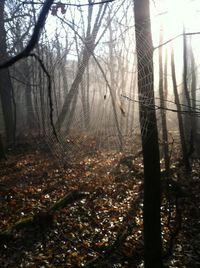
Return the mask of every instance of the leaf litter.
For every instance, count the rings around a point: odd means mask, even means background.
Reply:
[[[141,156],[134,160],[134,171],[119,162],[123,155],[119,153],[109,153],[98,152],[92,157],[87,156],[80,160],[74,159],[73,165],[68,168],[62,168],[50,153],[33,149],[26,152],[21,151],[17,154],[10,153],[8,160],[0,163],[0,228],[2,233],[18,221],[44,211],[63,196],[75,190],[90,192],[89,196],[73,203],[55,212],[53,216],[53,225],[44,230],[37,226],[33,226],[16,231],[12,240],[0,241],[0,267],[139,267],[143,267],[142,208],[142,166]],[[177,198],[172,195],[170,206],[167,199],[163,196],[162,207],[162,224],[163,246],[166,253],[169,247],[172,252],[164,257],[165,267],[200,267],[200,237],[199,233],[200,219],[200,184],[199,171],[200,161],[195,160],[193,165],[192,178],[188,184],[184,183],[187,179],[178,168],[173,175],[175,179],[180,178],[183,185],[187,185],[184,190],[186,194],[178,198],[178,208],[181,212],[181,216],[177,213],[175,203]],[[173,232],[177,234],[171,240]]]

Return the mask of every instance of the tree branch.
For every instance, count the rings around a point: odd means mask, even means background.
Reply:
[[[179,34],[163,43],[155,47],[154,46],[154,50],[155,50],[167,44],[180,37],[183,36],[198,35],[200,34],[200,32],[190,32],[192,33],[188,32],[190,33],[183,33]]]
[[[7,68],[11,66],[17,62],[18,61],[28,56],[30,53],[34,48],[39,40],[40,34],[44,26],[46,19],[47,16],[52,4],[53,4],[54,0],[46,0],[39,15],[38,19],[34,28],[33,33],[30,40],[24,50],[15,56],[4,62],[0,64],[0,69]]]
[[[62,3],[62,5],[66,6],[81,7],[92,5],[97,5],[113,2],[117,0],[103,0],[105,1],[93,2],[86,4],[78,4],[66,3]],[[34,1],[36,2],[23,1],[23,4],[33,4],[38,5],[45,4],[40,2]],[[61,3],[60,1],[58,2],[53,3],[56,5],[56,4],[60,4]]]
[[[165,107],[159,106],[155,104],[156,105],[152,105],[147,103],[148,104],[143,103],[143,106],[148,109],[151,110],[162,110],[174,112],[184,114],[191,114],[195,116],[200,116],[200,112],[196,110],[188,111],[189,110],[184,110],[178,111],[180,110]],[[141,101],[139,100],[133,99],[129,97],[122,94],[121,93],[121,97],[122,97],[132,102],[141,103]]]
[[[50,122],[53,132],[54,136],[55,136],[57,141],[59,141],[56,130],[54,125],[53,118],[53,108],[52,93],[51,94],[52,88],[51,81],[51,77],[46,68],[45,67],[44,63],[42,61],[36,54],[32,53],[31,52],[28,56],[34,57],[39,63],[48,80],[48,94],[50,110]]]
[[[27,13],[28,14],[21,14],[17,15],[4,19],[4,23],[7,23],[14,20],[15,19],[20,18],[24,18],[26,16],[31,17],[31,15]]]

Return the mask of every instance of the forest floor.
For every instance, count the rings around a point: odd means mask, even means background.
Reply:
[[[0,232],[6,231],[18,221],[45,211],[62,197],[76,190],[88,193],[86,197],[76,201],[56,211],[53,216],[53,225],[46,222],[37,226],[37,224],[14,230],[11,239],[0,236],[0,267],[45,267],[116,267],[143,267],[142,212],[142,166],[140,157],[135,159],[134,166],[137,171],[130,170],[121,160],[122,154],[97,153],[90,157],[88,156],[81,160],[75,161],[71,167],[65,168],[61,167],[50,152],[38,149],[27,145],[23,145],[7,155],[9,159],[0,162]],[[200,175],[199,170],[200,162],[195,160],[191,174],[184,174],[180,168],[174,168],[173,180],[175,181],[175,186],[170,188],[166,195],[170,198],[170,206],[166,198],[163,198],[162,211],[162,229],[164,249],[170,248],[172,252],[166,255],[164,259],[165,267],[186,267],[191,268],[200,267]]]

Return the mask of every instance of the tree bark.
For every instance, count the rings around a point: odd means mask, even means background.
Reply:
[[[162,133],[162,144],[163,152],[165,163],[165,169],[167,173],[168,174],[169,174],[170,166],[169,155],[168,136],[167,130],[166,111],[164,108],[165,108],[165,100],[164,87],[163,72],[163,47],[162,45],[159,49],[159,89],[160,101],[160,105],[162,108],[160,111],[161,115]],[[160,46],[163,42],[163,30],[161,26],[160,33]]]
[[[2,159],[6,160],[6,156],[4,150],[3,143],[1,135],[0,136],[0,160],[4,160]]]
[[[187,152],[187,148],[186,143],[184,129],[183,121],[181,113],[181,107],[178,93],[177,88],[176,76],[174,58],[174,52],[172,47],[171,52],[171,64],[172,78],[174,94],[175,98],[175,102],[177,107],[178,115],[177,113],[178,119],[179,128],[181,144],[183,159],[184,164],[186,169],[189,170],[190,170],[190,165],[188,156]]]
[[[143,128],[145,125],[145,135],[142,135],[142,145],[144,168],[144,200],[143,213],[144,235],[144,260],[145,268],[162,268],[162,251],[161,228],[160,212],[161,194],[160,169],[160,163],[157,126],[155,107],[154,93],[153,56],[153,47],[152,42],[150,21],[149,0],[135,0],[134,3],[135,27],[137,58],[138,63],[137,67],[138,69],[138,80],[139,102],[140,124],[142,134],[143,134]]]
[[[15,131],[14,121],[12,101],[12,85],[10,75],[8,69],[2,69],[4,70],[0,70],[0,92],[1,102],[4,120],[5,129],[6,133],[6,138],[8,145],[12,144],[14,141],[14,134],[15,136],[14,129]],[[4,16],[5,0],[1,0],[3,1],[0,1],[0,49],[0,58],[2,62],[7,60],[8,58],[7,51],[6,38],[6,34],[4,22]]]
[[[190,92],[189,94],[187,79],[188,81],[188,60],[187,45],[187,41],[185,33],[185,26],[183,29],[183,84],[184,100],[186,105],[188,106],[187,109],[189,111],[189,115],[186,114],[185,117],[185,133],[187,150],[188,157],[192,155],[194,151],[194,124],[195,126],[194,119],[195,121],[194,115],[193,117],[191,113],[192,111],[192,107],[190,99]]]
[[[100,27],[102,20],[102,18],[105,12],[105,7],[103,11],[102,12],[103,6],[104,5],[100,5],[99,9],[92,32],[90,33],[89,29],[88,31],[87,29],[86,43],[82,53],[82,58],[79,65],[76,76],[66,97],[61,111],[57,120],[56,125],[57,128],[61,128],[64,121],[66,117],[70,112],[71,103],[74,98],[74,96],[78,94],[79,86],[82,80],[86,67],[88,66],[89,60],[94,50],[96,37]],[[88,25],[88,29],[92,26]],[[68,124],[71,122],[69,120]],[[69,125],[67,127],[69,130]]]
[[[191,49],[190,49],[191,67],[191,71],[192,75],[191,80],[191,91],[192,101],[191,103],[193,111],[196,111],[197,106],[196,103],[197,96],[196,92],[197,88],[197,83],[196,70],[194,54],[192,49],[192,45],[190,44]],[[198,157],[200,154],[200,142],[198,138],[198,117],[194,117],[193,120],[194,120],[193,131],[194,146],[195,150],[195,155]]]

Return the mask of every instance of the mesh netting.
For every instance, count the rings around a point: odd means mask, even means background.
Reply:
[[[159,65],[158,56],[159,48],[154,50],[154,84],[156,100],[156,106],[152,107],[154,97],[148,90],[152,74],[152,69],[147,76],[148,58],[144,55],[140,55],[144,60],[140,67],[144,75],[141,77],[144,88],[148,88],[143,96],[138,96],[137,82],[137,66],[135,42],[135,29],[133,11],[133,1],[115,1],[108,3],[79,7],[66,5],[65,14],[61,14],[61,8],[53,8],[37,47],[34,52],[39,56],[51,78],[51,96],[53,104],[53,120],[57,135],[58,141],[52,131],[50,112],[51,111],[48,86],[48,79],[36,57],[29,58],[17,63],[11,71],[17,110],[17,134],[28,133],[44,136],[47,143],[54,153],[62,159],[68,159],[94,153],[98,151],[120,151],[133,152],[140,144],[140,135],[145,136],[148,122],[144,117],[142,121],[141,132],[139,126],[139,99],[148,108],[150,113],[153,107],[158,109],[157,116],[158,122],[160,122],[160,111],[165,108],[168,122],[169,130],[173,133],[173,126],[177,124],[176,117],[176,104],[174,100],[172,88],[170,64],[167,60],[166,53],[170,54],[170,46],[167,42],[162,51],[164,70],[162,79],[167,81],[167,86],[164,103],[166,107],[161,107],[161,99],[158,93],[159,81]],[[195,96],[197,100],[198,91],[192,99],[192,84],[194,72],[198,70],[198,65],[190,62],[187,76],[191,101]],[[188,110],[188,106],[182,96],[182,78],[179,71],[177,82],[180,100],[184,111]],[[144,41],[145,34],[142,30],[139,37],[140,41],[148,56],[151,47]],[[175,40],[173,45],[177,47],[176,53],[182,51],[182,45]],[[199,117],[198,104],[195,99],[195,115]],[[188,51],[194,42],[190,35],[190,44]],[[155,32],[152,27],[153,36],[158,36],[159,32]],[[183,62],[176,66],[182,66]],[[195,87],[198,88],[198,80]],[[160,45],[155,43],[155,47]]]
[[[59,47],[60,51],[59,55],[51,55],[51,62],[47,62],[48,66],[53,82],[53,86],[54,120],[59,142],[57,142],[55,137],[52,132],[48,115],[48,102],[42,105],[42,110],[39,109],[39,124],[45,124],[44,128],[47,142],[56,154],[66,158],[72,158],[81,156],[99,151],[115,151],[126,150],[130,152],[133,148],[133,143],[134,139],[139,133],[137,109],[138,103],[130,100],[135,100],[137,86],[136,69],[135,48],[130,46],[130,42],[134,40],[134,27],[127,27],[126,23],[128,19],[134,25],[132,9],[132,5],[122,3],[113,4],[111,9],[106,5],[93,7],[93,18],[90,25],[85,26],[87,29],[86,36],[81,35],[76,29],[71,29],[62,16],[63,27],[70,31],[72,35],[76,35],[75,48],[73,43],[68,55],[66,57],[66,49]],[[128,17],[118,18],[123,10],[127,8],[129,9],[129,13]],[[43,90],[46,94],[45,100],[48,100],[47,91]],[[75,57],[69,54],[74,50]],[[87,15],[91,12],[89,9],[85,11]],[[57,45],[62,46],[59,38]],[[39,93],[37,101],[41,103]],[[47,57],[42,52],[43,58]],[[107,25],[103,24],[107,21]],[[67,40],[67,44],[71,41]]]

